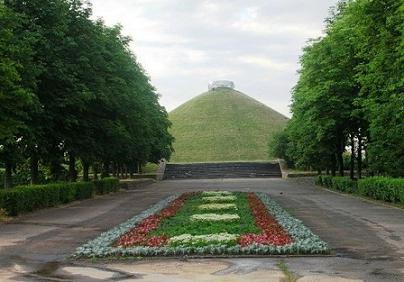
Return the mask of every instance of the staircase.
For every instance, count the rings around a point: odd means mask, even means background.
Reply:
[[[167,164],[165,170],[164,179],[202,179],[225,178],[259,178],[278,177],[282,177],[281,171],[278,163],[260,162],[228,162],[224,163],[200,163],[178,164]]]

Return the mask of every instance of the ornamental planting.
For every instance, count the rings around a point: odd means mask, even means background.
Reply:
[[[171,196],[161,201],[145,211],[78,248],[74,256],[79,257],[136,256],[172,256],[193,255],[197,256],[216,255],[250,255],[311,254],[320,254],[329,252],[327,244],[314,234],[299,220],[291,216],[284,210],[265,193],[253,193],[218,191],[207,191],[187,193]]]

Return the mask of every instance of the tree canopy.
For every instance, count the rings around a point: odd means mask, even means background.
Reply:
[[[353,177],[355,167],[361,177],[362,159],[367,163],[369,172],[373,174],[404,176],[404,95],[403,91],[404,55],[403,31],[404,27],[404,0],[371,1],[367,0],[340,1],[328,18],[324,37],[310,41],[304,49],[300,60],[301,66],[299,79],[292,93],[292,104],[291,108],[293,115],[282,137],[287,143],[278,155],[291,159],[298,166],[330,171],[333,175],[338,171],[343,175],[343,152],[349,150],[351,157],[351,177]],[[279,137],[274,143],[280,143]]]
[[[124,169],[133,172],[138,165],[149,161],[156,162],[162,158],[170,159],[173,137],[167,132],[170,126],[165,109],[158,104],[159,96],[142,66],[137,61],[129,46],[131,39],[123,35],[120,26],[107,27],[102,20],[91,20],[91,7],[87,2],[79,0],[46,0],[32,1],[10,0],[0,4],[0,157],[6,168],[6,177],[9,187],[12,173],[24,158],[29,160],[30,179],[34,183],[38,182],[40,167],[47,167],[52,180],[70,179],[75,182],[77,175],[78,159],[83,170],[84,178],[88,180],[88,173],[91,165],[96,174],[102,168],[104,176],[110,172]]]

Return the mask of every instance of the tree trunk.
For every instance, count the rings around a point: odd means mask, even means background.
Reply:
[[[112,165],[112,176],[115,177],[117,176],[117,166],[116,162],[113,162]]]
[[[130,178],[133,178],[134,170],[134,165],[131,163],[129,166],[129,168]]]
[[[72,182],[76,182],[77,180],[76,162],[76,159],[74,154],[73,153],[69,153],[69,180]]]
[[[355,143],[354,136],[355,135],[351,134],[351,150],[350,167],[350,178],[353,179],[354,179],[354,174],[355,158]]]
[[[104,161],[102,169],[102,173],[101,178],[109,177],[109,163],[108,161]]]
[[[341,141],[338,152],[337,156],[338,160],[337,158],[339,169],[339,174],[340,176],[344,176],[344,166],[343,159],[344,145],[342,141]]]
[[[88,182],[89,180],[89,170],[90,166],[89,162],[85,161],[82,160],[83,174],[83,181]]]
[[[358,146],[357,151],[358,149],[357,157],[358,175],[358,179],[361,179],[362,175],[362,138],[360,132],[358,135]]]
[[[331,175],[334,176],[336,175],[336,156],[337,155],[333,154],[331,156]]]
[[[123,164],[120,164],[119,169],[120,174],[120,178],[123,179],[125,177],[124,174],[124,168]]]
[[[12,187],[13,186],[12,175],[12,163],[9,161],[5,161],[5,168],[4,183],[4,187],[7,189]]]
[[[53,180],[54,181],[58,181],[60,176],[60,165],[58,161],[56,160],[52,160],[51,163],[51,173]]]
[[[93,178],[94,180],[98,180],[98,164],[93,164],[92,169],[93,167]]]
[[[32,185],[40,183],[39,182],[39,176],[38,161],[39,163],[38,157],[36,152],[32,152],[32,154],[30,160],[30,169],[31,183]]]

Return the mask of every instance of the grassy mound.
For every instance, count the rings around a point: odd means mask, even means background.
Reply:
[[[225,88],[219,88],[202,94],[183,104],[169,114],[169,118],[173,124],[171,132],[176,139],[174,146],[175,151],[170,162],[190,162],[267,160],[268,156],[268,142],[273,134],[283,128],[286,124],[288,119],[281,114],[261,103],[238,91]]]

